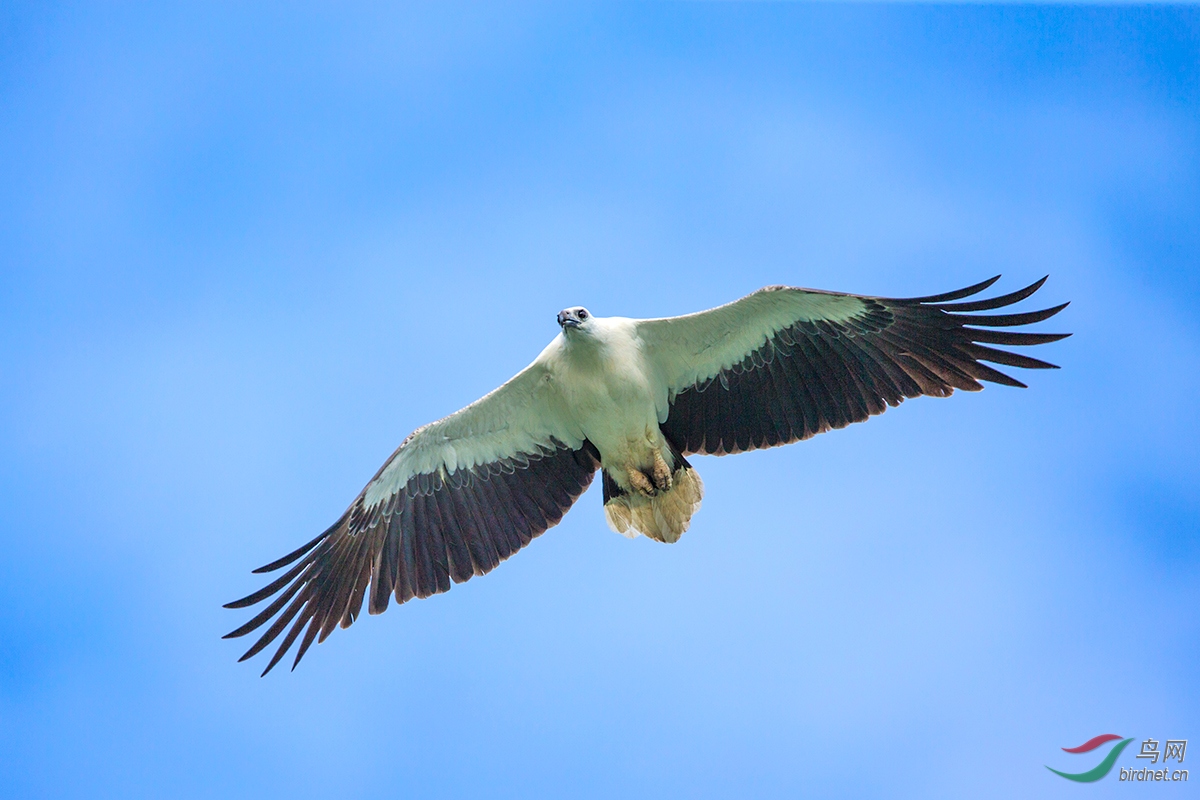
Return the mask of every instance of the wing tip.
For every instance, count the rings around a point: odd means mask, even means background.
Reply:
[[[1046,311],[1053,312],[1048,315],[1052,316],[1060,312],[1070,305],[1072,301],[1066,301],[1058,305],[1053,306]]]
[[[1002,277],[1001,273],[990,278],[970,286],[950,292],[922,297],[908,298],[905,302],[917,304],[927,304],[953,301],[976,294],[985,290],[997,282]]]

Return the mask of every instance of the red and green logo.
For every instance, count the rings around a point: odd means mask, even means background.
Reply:
[[[1119,755],[1132,740],[1132,738],[1126,738],[1113,734],[1102,734],[1091,739],[1081,745],[1071,748],[1062,748],[1065,752],[1074,754],[1089,753],[1112,741],[1121,740],[1113,746],[1099,764],[1086,772],[1070,773],[1057,770],[1047,766],[1049,770],[1062,777],[1077,782],[1095,782],[1106,776],[1111,770]]]

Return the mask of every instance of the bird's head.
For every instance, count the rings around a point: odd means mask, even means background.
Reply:
[[[588,331],[593,318],[589,311],[582,307],[574,307],[560,311],[557,316],[557,320],[565,335],[566,334],[573,331]]]

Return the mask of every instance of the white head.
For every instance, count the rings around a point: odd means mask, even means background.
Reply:
[[[582,307],[572,307],[558,312],[557,320],[562,329],[564,335],[569,337],[581,333],[590,333],[593,328],[593,317],[587,309]]]

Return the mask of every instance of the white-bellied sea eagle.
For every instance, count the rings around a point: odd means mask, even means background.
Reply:
[[[271,600],[257,615],[225,637],[240,637],[271,623],[241,660],[251,657],[285,634],[262,674],[267,674],[300,637],[293,669],[313,642],[355,622],[365,599],[372,614],[384,611],[393,595],[398,603],[435,594],[492,569],[558,522],[601,470],[605,516],[614,531],[670,543],[679,540],[700,504],[704,488],[687,454],[725,455],[790,443],[870,417],[913,396],[949,396],[955,389],[978,391],[983,380],[1022,388],[1024,384],[983,362],[1021,368],[1053,368],[1046,362],[990,346],[1038,345],[1070,335],[1001,330],[1049,319],[1067,304],[1025,313],[975,314],[1013,304],[1037,292],[1045,278],[1019,291],[989,299],[957,302],[991,287],[998,277],[958,291],[918,298],[890,299],[778,286],[765,288],[724,306],[680,317],[647,320],[596,316],[577,306],[558,313],[561,332],[526,369],[480,400],[409,435],[332,526],[297,550],[255,571],[260,574],[291,567],[264,588],[226,606],[237,609]]]

